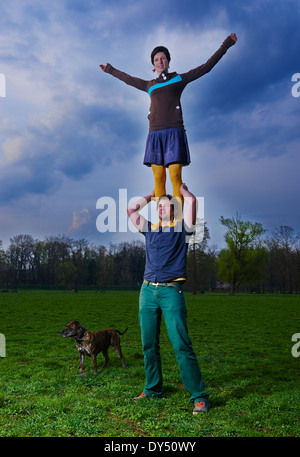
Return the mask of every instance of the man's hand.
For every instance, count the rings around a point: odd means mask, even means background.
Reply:
[[[192,196],[193,198],[193,195],[189,190],[186,184],[184,183],[183,182],[180,188],[180,192],[184,198],[185,197]]]
[[[181,193],[184,198],[185,203],[187,204],[185,212],[184,221],[185,219],[185,223],[190,229],[196,223],[197,207],[197,200],[195,196],[189,191],[187,186],[184,182],[179,189]]]
[[[153,189],[152,193],[144,197],[140,198],[129,206],[128,205],[127,212],[127,213],[131,221],[136,228],[140,231],[142,231],[145,225],[146,221],[146,220],[143,216],[139,214],[139,210],[140,212],[144,206],[145,206],[152,201],[151,200],[155,195],[155,194]]]
[[[231,33],[230,37],[236,42],[237,42],[237,37],[235,33]]]

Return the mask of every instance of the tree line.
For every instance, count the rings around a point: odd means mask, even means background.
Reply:
[[[188,249],[187,266],[188,278],[184,287],[195,294],[224,289],[233,294],[237,291],[264,293],[300,293],[300,238],[293,228],[288,226],[280,226],[268,237],[261,224],[243,221],[238,214],[230,219],[221,217],[220,221],[226,230],[225,239],[225,248],[218,251],[217,247],[209,245],[210,236],[208,226],[198,221],[198,230],[191,238]],[[36,240],[30,235],[17,235],[10,239],[10,245],[4,250],[0,240],[0,287],[3,291],[26,286],[62,288],[77,291],[81,288],[94,288],[102,290],[113,288],[127,289],[139,288],[143,280],[145,261],[145,249],[143,241],[136,241],[111,244],[107,247],[92,245],[86,239],[74,240],[65,235],[51,236],[42,241]]]

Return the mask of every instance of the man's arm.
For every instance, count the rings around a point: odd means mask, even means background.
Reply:
[[[185,206],[186,204],[184,219],[186,227],[190,228],[190,229],[194,228],[195,222],[196,224],[197,208],[197,200],[195,196],[188,190],[188,188],[185,183],[183,183],[180,188],[181,193],[184,198]]]
[[[141,198],[136,201],[127,208],[127,213],[130,219],[133,224],[140,232],[144,229],[146,221],[146,220],[143,216],[139,214],[139,211],[148,204],[155,195],[153,190],[153,192],[149,195]]]

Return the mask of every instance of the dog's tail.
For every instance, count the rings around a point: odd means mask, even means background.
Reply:
[[[118,334],[122,335],[126,334],[124,333],[128,330],[128,326],[123,332],[118,331],[120,330],[115,330]]]

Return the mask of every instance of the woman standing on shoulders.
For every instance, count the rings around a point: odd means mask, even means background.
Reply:
[[[148,81],[131,76],[118,70],[108,63],[100,66],[103,71],[140,90],[147,92],[150,97],[149,128],[144,159],[144,164],[152,168],[154,176],[155,188],[155,197],[159,198],[166,193],[165,185],[166,181],[166,168],[169,168],[170,179],[173,187],[173,195],[182,201],[180,190],[182,182],[182,167],[190,164],[190,154],[184,126],[180,99],[183,91],[187,85],[210,71],[219,61],[231,46],[237,42],[236,34],[232,34],[225,39],[220,47],[207,62],[185,73],[169,72],[169,65],[171,58],[169,51],[163,46],[155,47],[151,54],[151,61],[154,66],[153,72],[157,72],[157,78]]]

